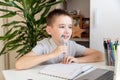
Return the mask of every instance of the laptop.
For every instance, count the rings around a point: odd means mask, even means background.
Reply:
[[[113,71],[106,69],[97,68],[84,75],[79,77],[76,79],[74,80],[120,80],[120,75],[119,77],[120,71],[120,44],[117,48],[117,54],[115,55],[117,55],[115,63],[115,67],[114,71]]]
[[[114,72],[115,71],[112,71],[105,69],[96,68],[96,69],[80,77],[79,77],[76,79],[74,80],[113,80]]]

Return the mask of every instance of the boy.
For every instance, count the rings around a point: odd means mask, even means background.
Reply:
[[[33,50],[16,61],[16,69],[25,69],[30,68],[39,64],[49,64],[58,63],[62,62],[64,64],[68,64],[73,62],[77,63],[90,62],[94,62],[103,60],[103,54],[101,52],[88,48],[85,47],[76,43],[73,41],[69,40],[71,36],[72,32],[72,18],[68,13],[63,10],[59,9],[56,9],[49,13],[46,19],[47,21],[47,25],[46,30],[49,35],[51,35],[51,38],[46,38],[38,42],[36,46],[32,49]],[[84,57],[79,57],[82,56]]]

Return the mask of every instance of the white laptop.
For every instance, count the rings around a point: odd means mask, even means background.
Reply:
[[[120,75],[119,77],[120,73],[120,44],[117,48],[117,54],[115,55],[117,55],[115,64],[115,68],[114,71],[111,71],[107,69],[102,69],[98,68],[94,70],[93,70],[90,72],[84,75],[79,77],[76,79],[74,80],[120,80]]]
[[[76,79],[74,80],[113,80],[114,78],[113,79],[114,75],[114,71],[109,71],[109,70],[97,68],[97,69],[94,70],[80,77],[79,77]]]

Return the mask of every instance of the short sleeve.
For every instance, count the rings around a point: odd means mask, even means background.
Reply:
[[[54,41],[50,41],[53,39],[49,38],[51,39],[47,38],[46,38],[42,40],[37,42],[37,45],[31,50],[37,55],[41,55],[50,53],[54,48],[52,48],[53,44],[52,42]]]
[[[76,47],[76,55],[74,56],[80,56],[84,54],[86,49],[88,49],[86,47],[76,43],[75,45]]]
[[[44,50],[43,46],[42,46],[39,44],[35,46],[32,50],[36,55],[42,55],[42,54]]]
[[[69,55],[72,56],[77,56],[75,57],[79,56],[82,56],[85,52],[87,48],[86,47],[79,44],[74,41],[70,40],[67,45],[69,46],[68,51]]]

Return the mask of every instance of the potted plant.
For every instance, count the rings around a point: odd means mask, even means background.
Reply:
[[[0,12],[5,12],[5,14],[4,15],[0,15],[0,18],[11,18],[17,15],[21,17],[24,20],[17,20],[15,19],[12,21],[2,25],[2,27],[10,29],[4,34],[6,35],[0,36],[0,40],[4,41],[4,46],[0,52],[0,55],[8,53],[13,50],[14,50],[18,53],[16,57],[18,58],[24,55],[28,52],[36,45],[37,41],[42,39],[48,36],[45,30],[46,23],[46,19],[45,19],[47,14],[53,5],[57,4],[61,2],[63,2],[63,0],[2,0],[4,1],[0,1],[0,6],[4,6],[11,7],[15,8],[15,10],[1,9],[0,8]],[[42,15],[36,19],[36,15],[40,14]]]

